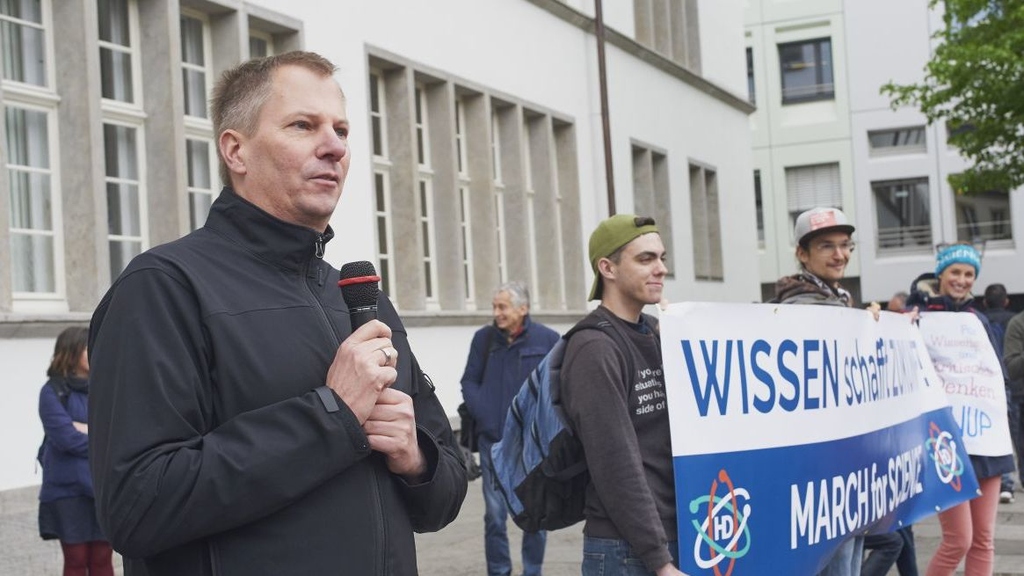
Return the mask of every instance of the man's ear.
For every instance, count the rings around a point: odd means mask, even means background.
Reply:
[[[597,263],[598,272],[603,277],[607,279],[614,279],[615,275],[613,268],[614,264],[610,259],[606,258],[601,258]]]
[[[230,173],[242,175],[247,172],[243,150],[244,136],[231,128],[221,133],[218,141],[218,145],[223,159]]]

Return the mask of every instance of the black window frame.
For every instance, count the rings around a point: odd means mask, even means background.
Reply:
[[[821,37],[791,42],[779,43],[777,47],[779,56],[779,62],[781,93],[782,104],[786,105],[835,99],[835,77],[834,60],[832,52],[831,37]],[[815,70],[817,71],[816,80],[816,86],[822,87],[812,94],[802,95],[791,95],[787,96],[785,63],[783,57],[783,52],[786,48],[807,46],[812,44],[813,48]],[[828,47],[827,55],[829,64],[828,68],[830,77],[828,84],[823,80],[825,54],[822,47],[827,43]],[[827,86],[827,90],[822,89]]]

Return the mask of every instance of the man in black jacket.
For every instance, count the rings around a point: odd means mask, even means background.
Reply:
[[[416,575],[414,532],[438,530],[456,518],[468,485],[447,417],[411,353],[404,327],[386,296],[378,298],[379,317],[354,330],[338,287],[339,271],[323,261],[324,246],[335,234],[328,224],[341,194],[350,159],[344,94],[333,78],[334,64],[313,53],[294,52],[245,63],[225,73],[214,90],[212,113],[225,186],[202,229],[136,257],[106,294],[93,317],[89,346],[93,376],[90,412],[90,449],[99,521],[116,549],[126,557],[126,575],[213,575],[307,574]]]

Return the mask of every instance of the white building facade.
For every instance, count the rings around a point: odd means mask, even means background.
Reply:
[[[42,434],[36,404],[56,334],[68,325],[86,325],[101,296],[133,255],[200,227],[220,187],[207,98],[220,72],[250,57],[301,48],[320,52],[338,65],[351,125],[352,168],[332,224],[337,233],[324,258],[336,266],[354,260],[372,260],[409,328],[412,345],[450,414],[461,400],[459,382],[472,333],[490,320],[491,293],[501,281],[522,280],[531,286],[534,318],[563,330],[585,314],[591,273],[585,256],[588,234],[608,212],[593,0],[310,1],[300,0],[14,0],[0,3],[4,148],[0,152],[0,286],[0,362],[7,399],[0,408],[0,490],[39,483],[33,459]],[[662,228],[670,254],[669,299],[751,301],[758,297],[748,118],[753,109],[743,96],[743,7],[739,0],[605,2],[608,93],[616,211],[653,214]]]
[[[933,35],[944,26],[940,13],[929,10],[927,0],[894,3],[881,0],[748,0],[745,4],[748,96],[759,110],[751,116],[754,144],[755,192],[759,208],[760,278],[765,296],[776,279],[796,270],[792,232],[794,215],[818,204],[842,208],[855,223],[857,247],[844,283],[863,301],[887,301],[896,291],[906,291],[916,275],[933,269],[936,245],[971,241],[984,251],[982,271],[974,292],[981,293],[989,283],[1002,282],[1012,294],[1024,292],[1024,266],[1014,237],[1024,233],[1024,204],[1021,191],[995,191],[975,197],[956,196],[946,178],[965,169],[966,163],[948,143],[946,125],[929,125],[917,109],[905,107],[894,111],[880,89],[886,83],[908,84],[921,81],[934,44]]]

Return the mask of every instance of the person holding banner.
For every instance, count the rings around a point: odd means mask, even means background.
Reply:
[[[926,576],[948,576],[954,574],[961,560],[966,558],[964,576],[986,576],[992,574],[994,559],[994,535],[1002,474],[1014,470],[1013,453],[995,456],[974,455],[968,443],[967,449],[980,489],[980,496],[938,513],[942,531],[942,540],[926,571]],[[995,350],[993,333],[987,317],[976,309],[971,291],[980,271],[981,256],[972,245],[956,244],[943,248],[938,252],[935,272],[921,275],[914,282],[906,305],[924,312],[941,311],[973,313],[984,327]]]
[[[800,214],[796,221],[794,235],[797,241],[796,256],[802,267],[797,274],[779,279],[776,284],[776,296],[771,302],[785,304],[812,304],[850,307],[854,305],[852,295],[840,285],[855,245],[851,235],[855,229],[840,209],[817,207]],[[842,543],[831,559],[817,576],[860,576],[864,549],[864,536],[855,536]],[[877,317],[879,307],[868,308]]]
[[[589,238],[589,257],[595,277],[589,300],[600,299],[601,305],[588,316],[608,324],[629,346],[621,347],[603,330],[581,330],[568,341],[561,374],[562,402],[568,419],[583,447],[590,476],[585,495],[585,516],[582,576],[679,576],[675,487],[663,361],[656,319],[641,312],[645,306],[660,303],[667,269],[664,262],[666,251],[653,219],[620,213],[601,222]]]

